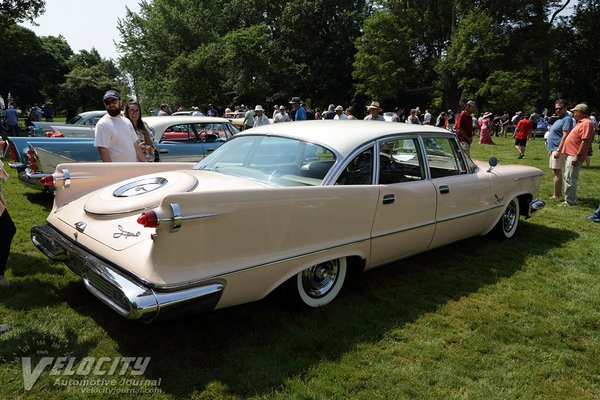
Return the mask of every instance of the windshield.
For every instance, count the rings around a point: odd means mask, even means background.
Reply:
[[[313,186],[320,185],[323,179],[335,162],[336,158],[333,152],[322,146],[294,139],[269,136],[245,136],[236,137],[222,146],[212,154],[198,163],[193,169],[213,171],[236,176],[244,177],[277,186]]]
[[[66,124],[78,124],[81,119],[82,121],[82,117],[79,115],[77,115],[71,119],[67,121],[66,120]]]

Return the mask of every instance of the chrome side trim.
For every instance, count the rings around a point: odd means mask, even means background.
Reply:
[[[523,177],[520,177],[514,178],[514,181],[518,181],[528,179],[537,178],[535,177],[543,176],[543,173],[541,173],[537,174]]]
[[[152,287],[128,273],[77,246],[48,224],[32,227],[31,238],[34,245],[48,257],[53,260],[63,261],[72,271],[81,276],[86,289],[110,308],[122,316],[129,319],[138,319],[145,322],[150,322],[158,318],[167,318],[181,314],[210,311],[217,305],[225,286],[223,282],[214,282],[195,286],[188,282],[175,290],[162,290],[157,287]]]

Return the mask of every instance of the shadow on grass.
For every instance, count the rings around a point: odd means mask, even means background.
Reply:
[[[497,241],[479,237],[463,241],[394,263],[382,268],[352,276],[335,302],[321,309],[293,312],[283,307],[276,292],[262,301],[182,319],[146,325],[121,318],[98,301],[90,304],[90,296],[81,285],[79,292],[70,284],[63,294],[69,304],[76,312],[93,318],[119,346],[119,353],[125,356],[153,357],[145,375],[147,379],[162,379],[161,390],[176,397],[188,398],[195,392],[211,391],[216,387],[228,394],[238,396],[267,395],[281,388],[289,380],[307,373],[319,362],[339,359],[362,343],[373,343],[382,339],[389,331],[413,322],[450,301],[466,296],[512,275],[522,267],[531,255],[541,255],[578,237],[576,232],[523,222],[516,237],[509,241]]]
[[[34,204],[42,206],[46,212],[50,212],[52,208],[54,198],[52,194],[45,192],[40,191],[38,192],[27,192],[26,195],[28,201]]]

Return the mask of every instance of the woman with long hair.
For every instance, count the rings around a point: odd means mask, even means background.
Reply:
[[[143,151],[149,163],[150,162],[159,161],[159,154],[156,143],[153,137],[150,133],[150,129],[146,123],[141,119],[141,105],[136,101],[129,101],[125,108],[125,117],[130,120],[138,137],[139,140],[143,147]]]

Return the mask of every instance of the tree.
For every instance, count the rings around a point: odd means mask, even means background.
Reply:
[[[71,107],[82,110],[89,110],[98,109],[101,105],[102,94],[108,89],[117,89],[124,96],[127,92],[127,87],[126,83],[122,78],[119,70],[114,64],[112,60],[103,59],[94,48],[90,51],[83,50],[76,54],[68,61],[71,68],[70,72],[66,74],[64,83],[60,84],[60,95],[57,103],[65,109]]]
[[[39,38],[30,30],[13,23],[4,27],[3,33],[0,37],[0,47],[3,53],[0,59],[0,92],[4,96],[9,92],[16,96],[19,105],[23,108],[30,106],[34,103],[42,103],[57,92],[57,86],[64,81],[64,75],[69,69],[66,64],[66,60],[72,53],[71,49],[63,38]]]
[[[35,18],[39,16],[45,12],[45,0],[3,0],[0,4],[0,27],[11,24],[25,21],[29,21],[33,23]]]

